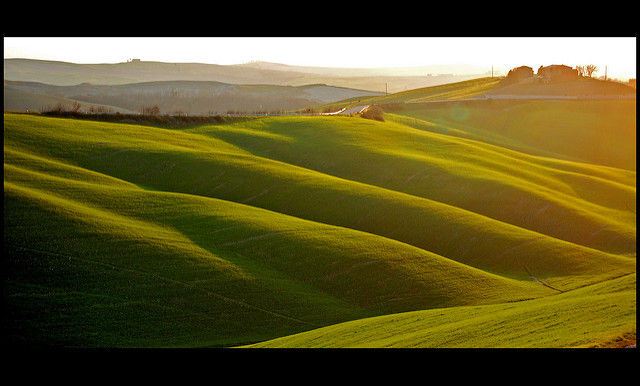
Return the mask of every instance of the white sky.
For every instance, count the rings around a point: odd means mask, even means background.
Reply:
[[[636,37],[566,38],[484,38],[476,37],[432,38],[402,37],[378,38],[294,38],[243,37],[233,38],[131,38],[127,37],[111,38],[22,38],[4,37],[4,58],[27,58],[64,61],[78,63],[112,63],[123,62],[130,58],[139,58],[145,61],[213,63],[218,64],[237,64],[255,60],[297,65],[331,67],[405,67],[450,64],[468,64],[503,71],[522,65],[528,65],[536,70],[540,65],[563,64],[574,66],[580,64],[596,64],[600,69],[595,75],[602,75],[606,64],[608,76],[621,79],[636,78]]]

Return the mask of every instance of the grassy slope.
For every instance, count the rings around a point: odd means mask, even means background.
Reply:
[[[583,78],[576,81],[558,82],[547,84],[538,83],[505,85],[502,78],[495,78],[487,77],[429,87],[418,88],[386,95],[371,97],[358,97],[314,107],[317,111],[330,110],[337,110],[345,106],[371,104],[415,103],[433,101],[456,100],[475,97],[483,94],[494,95],[577,96],[627,96],[635,94],[635,89],[629,86],[615,82],[587,78]]]
[[[629,100],[603,100],[557,101],[540,100],[524,101],[505,101],[452,103],[433,105],[421,104],[408,106],[399,114],[425,129],[468,138],[479,139],[499,146],[522,151],[532,154],[635,171],[636,167],[636,123],[635,119],[636,103],[635,99]]]
[[[635,252],[635,171],[529,155],[469,139],[466,133],[447,133],[434,129],[432,122],[396,115],[386,124],[343,117],[272,117],[178,131],[147,127],[5,114],[5,230],[5,245],[16,258],[9,288],[21,323],[11,327],[18,331],[55,329],[54,341],[82,345],[233,345],[276,337],[346,320],[402,311],[508,301],[558,293],[530,279],[531,274],[556,288],[568,290],[634,272]],[[118,317],[105,318],[101,327],[85,313],[96,297],[103,299],[101,310],[121,310]],[[56,318],[36,313],[40,307],[64,310],[66,323],[51,324]],[[115,278],[111,286],[88,266],[97,264]],[[53,281],[44,273],[52,270],[76,279]],[[123,326],[135,324],[136,333],[122,336]],[[159,313],[181,322],[161,324]],[[133,283],[140,293],[123,290],[124,282]],[[188,318],[175,313],[183,309],[196,310]],[[38,274],[20,276],[24,269]],[[169,298],[170,307],[158,309]]]
[[[203,127],[190,131],[225,140],[256,154],[342,178],[438,201],[558,238],[614,252],[635,252],[635,187],[630,185],[635,179],[635,173],[599,168],[596,173],[579,169],[580,165],[563,163],[506,150],[479,142],[417,129],[399,122],[375,122],[336,117],[302,117],[293,119],[289,117],[238,123],[233,125]]]
[[[108,188],[66,181],[42,181],[25,172],[24,179],[48,188],[43,190],[26,187],[24,181],[5,182],[5,228],[9,233],[5,238],[5,250],[10,257],[7,283],[10,337],[25,335],[52,344],[103,346],[217,345],[261,340],[354,318],[428,307],[436,304],[449,305],[522,299],[549,293],[545,288],[528,283],[522,283],[481,272],[407,245],[354,231],[312,223],[230,203],[173,194],[145,192],[139,189]],[[82,202],[89,195],[103,207]],[[21,180],[16,170],[8,170],[12,180]],[[140,218],[157,218],[163,221],[149,221]]]
[[[432,307],[517,300],[554,292],[531,281],[516,281],[478,270],[406,244],[358,231],[311,222],[231,202],[181,194],[150,191],[118,179],[9,147],[5,148],[5,251],[9,257],[10,336],[16,338],[22,334],[34,335],[46,343],[84,346],[215,345],[260,340],[358,317]]]
[[[249,347],[268,348],[327,348],[350,347],[386,348],[390,347],[439,348],[548,348],[589,346],[604,341],[611,341],[631,331],[635,332],[636,275],[632,274],[601,284],[550,297],[509,304],[458,307],[447,309],[437,309],[376,317],[368,319],[352,321],[295,335],[260,343]]]
[[[416,102],[434,100],[443,100],[448,99],[453,100],[472,97],[483,94],[495,89],[500,86],[500,78],[480,78],[460,82],[450,83],[436,86],[413,89],[406,91],[381,96],[369,97],[360,97],[352,98],[337,102],[324,104],[313,108],[318,111],[323,111],[324,109],[337,110],[345,106],[351,105],[382,104],[412,102]]]
[[[613,254],[554,238],[435,201],[337,177],[250,154],[241,148],[219,139],[191,133],[136,126],[29,117],[19,117],[30,124],[22,126],[10,119],[6,119],[5,143],[74,163],[79,166],[150,188],[218,198],[251,205],[306,219],[354,229],[398,240],[481,269],[519,279],[528,278],[527,269],[534,274],[556,281],[556,285],[572,287],[576,274],[601,273],[606,276],[628,269],[630,262]],[[627,224],[627,228],[599,232],[597,240],[604,240],[628,253],[635,247],[635,235]],[[359,123],[348,118],[326,118],[317,121],[322,122]],[[264,133],[257,137],[263,143],[270,136],[282,140],[283,134]],[[589,268],[583,259],[583,255],[601,263]],[[136,139],[125,144],[123,133],[127,133]],[[299,143],[298,147],[304,155],[311,154]],[[325,149],[340,149],[314,141]],[[253,122],[281,122],[272,118]],[[254,134],[256,130],[248,128],[242,131]],[[285,121],[296,122],[298,118],[284,118]],[[317,122],[313,118],[306,117],[307,122]],[[75,125],[82,127],[82,137],[78,129]]]

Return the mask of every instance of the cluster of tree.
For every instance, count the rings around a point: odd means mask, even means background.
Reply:
[[[91,114],[79,111],[75,112],[66,110],[59,112],[43,112],[42,114],[63,117],[68,117],[76,119],[84,119],[97,120],[107,122],[120,122],[146,124],[160,124],[164,127],[172,127],[176,128],[200,124],[222,123],[226,121],[225,117],[218,115],[201,116],[173,115],[168,114],[160,115],[124,114],[117,112],[114,114]]]
[[[360,114],[361,117],[367,119],[377,120],[383,122],[384,122],[384,117],[383,119],[384,110],[380,107],[381,106],[373,105]]]
[[[592,77],[593,73],[597,71],[598,69],[597,65],[591,64],[587,64],[589,65],[580,66],[576,66],[576,70],[578,71],[578,75],[581,76],[585,76]]]
[[[51,113],[55,114],[66,113],[71,113],[78,114],[83,112],[83,106],[79,102],[75,101],[69,106],[60,102],[55,105],[56,106],[46,108],[41,111],[44,113]],[[98,106],[90,105],[84,109],[84,112],[93,113],[113,113],[115,109],[104,106]]]
[[[227,116],[228,115],[255,115],[284,114],[285,110],[280,109],[270,110],[258,109],[260,110],[235,110],[231,109],[226,111]],[[210,110],[209,114],[213,114]]]
[[[81,107],[82,107],[80,103],[74,101],[71,106],[66,105],[60,102],[58,103],[54,106],[43,109],[44,114],[45,113],[57,113],[72,112],[76,113],[80,111]]]
[[[158,105],[154,105],[152,106],[142,106],[141,111],[142,115],[147,116],[156,116],[160,114],[160,109]]]
[[[113,113],[114,111],[114,109],[103,106],[94,106],[92,105],[88,107],[87,111],[90,113]]]
[[[141,107],[158,106],[162,113],[169,112],[177,112],[193,114],[204,114],[210,112],[218,114],[231,110],[245,112],[287,110],[295,110],[308,107],[316,102],[308,99],[286,95],[282,96],[278,95],[271,96],[246,94],[240,95],[229,93],[211,96],[193,97],[180,96],[176,97],[165,96],[158,94],[109,94],[105,93],[92,95],[74,95],[72,98],[86,103],[90,103],[114,106],[133,111],[141,112]]]

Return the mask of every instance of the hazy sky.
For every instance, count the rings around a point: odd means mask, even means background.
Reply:
[[[483,38],[478,37],[462,38],[402,38],[398,37],[382,38],[271,38],[265,37],[247,38],[126,38],[18,38],[4,37],[4,58],[25,58],[55,60],[79,63],[115,63],[134,58],[151,61],[176,62],[192,62],[222,64],[237,64],[255,60],[297,65],[332,67],[404,67],[449,64],[470,64],[489,70],[493,64],[495,69],[504,71],[520,65],[528,65],[536,70],[540,65],[563,64],[574,66],[580,64],[596,64],[601,70],[595,75],[602,75],[606,64],[609,77],[625,78],[635,78],[636,60],[636,37],[616,38],[611,37],[595,38]]]

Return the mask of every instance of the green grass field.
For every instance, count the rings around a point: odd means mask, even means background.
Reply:
[[[436,100],[454,100],[473,97],[493,91],[500,86],[501,78],[480,78],[465,81],[409,90],[381,96],[363,97],[356,97],[332,103],[323,104],[314,108],[317,111],[325,111],[323,110],[335,111],[345,106],[352,105],[379,104],[388,104],[410,102],[412,103]]]
[[[632,274],[601,284],[554,296],[516,303],[484,306],[468,306],[410,312],[347,322],[250,346],[261,348],[440,348],[444,347],[451,348],[547,348],[592,347],[594,341],[615,341],[631,331],[635,334],[636,277]]]
[[[635,100],[631,101],[502,101],[498,104],[413,105],[385,116],[385,123],[355,117],[305,116],[251,118],[216,124],[198,124],[179,129],[16,114],[4,115],[4,252],[7,257],[5,326],[11,343],[81,347],[179,347],[263,345],[269,347],[567,347],[589,345],[635,331],[636,202],[635,141]],[[490,85],[470,83],[468,92]]]

